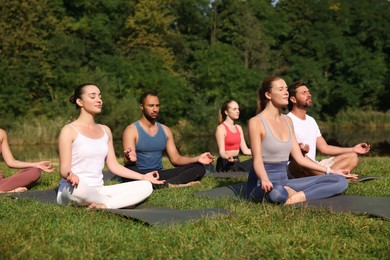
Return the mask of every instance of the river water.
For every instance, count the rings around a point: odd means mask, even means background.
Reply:
[[[384,129],[375,131],[371,131],[358,129],[350,129],[336,132],[323,132],[323,135],[329,144],[347,147],[353,146],[358,143],[363,142],[369,143],[371,146],[370,156],[390,156],[390,129]],[[176,140],[176,144],[179,150],[182,155],[195,155],[207,151],[209,151],[216,156],[218,155],[217,145],[214,136],[204,136],[200,137],[188,136]],[[26,146],[17,146],[11,145],[11,149],[15,158],[22,160],[48,160],[58,161],[58,150],[56,145]],[[122,147],[120,141],[115,141],[115,149],[117,156],[122,156]]]

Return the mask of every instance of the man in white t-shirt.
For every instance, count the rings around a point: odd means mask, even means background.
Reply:
[[[338,169],[343,169],[351,171],[358,165],[359,161],[358,154],[364,154],[368,153],[370,149],[370,145],[363,143],[358,144],[353,147],[341,147],[330,145],[329,146],[322,136],[319,128],[314,118],[306,114],[308,108],[312,107],[312,101],[310,92],[305,82],[300,79],[289,86],[289,111],[288,116],[293,120],[295,134],[303,154],[316,162],[316,152],[317,148],[324,155],[333,156],[323,160],[318,163],[326,167],[330,167]],[[302,168],[293,161],[291,161],[289,165],[289,175],[296,178],[324,174],[323,172],[318,172]],[[356,175],[351,174],[345,176],[355,179]]]

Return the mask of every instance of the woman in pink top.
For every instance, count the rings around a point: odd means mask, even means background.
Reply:
[[[216,132],[216,138],[218,146],[219,153],[219,157],[217,161],[216,170],[217,172],[226,171],[244,171],[248,172],[252,166],[252,159],[242,162],[239,161],[239,157],[240,151],[245,155],[251,155],[251,151],[246,144],[242,128],[240,125],[235,124],[235,121],[239,119],[240,112],[238,103],[233,100],[225,101],[220,109],[219,118],[220,123],[217,127]]]
[[[2,173],[0,169],[0,192],[22,192],[27,191],[27,187],[31,186],[35,182],[41,177],[40,171],[42,170],[46,172],[51,172],[54,170],[51,166],[51,161],[29,162],[25,162],[17,160],[13,157],[12,153],[9,146],[7,134],[3,129],[0,129],[0,154],[2,155],[5,162],[8,167],[12,168],[23,169],[15,174],[4,179]]]

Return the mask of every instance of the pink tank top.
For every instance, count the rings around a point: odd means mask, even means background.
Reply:
[[[238,129],[236,125],[236,133],[233,133],[226,124],[222,123],[224,126],[226,130],[225,143],[225,151],[239,150],[240,148],[241,139],[239,130]]]

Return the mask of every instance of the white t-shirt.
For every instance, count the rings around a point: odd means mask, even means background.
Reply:
[[[317,138],[321,136],[321,133],[317,123],[316,122],[314,118],[306,114],[306,119],[304,120],[300,119],[290,112],[286,115],[288,116],[292,119],[294,126],[295,133],[298,143],[301,143],[308,144],[310,148],[309,152],[308,152],[307,156],[313,160],[315,160],[316,156],[316,142]]]

